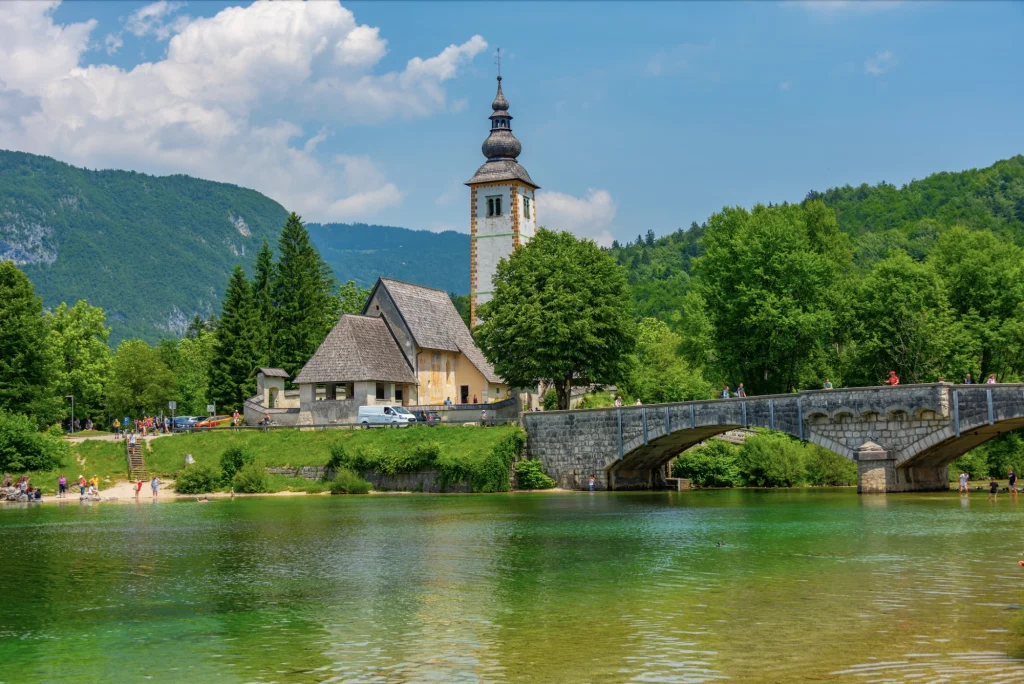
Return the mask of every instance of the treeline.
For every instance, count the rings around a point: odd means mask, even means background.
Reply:
[[[234,267],[219,316],[205,320],[195,317],[182,339],[165,339],[153,346],[140,339],[123,340],[113,351],[107,344],[110,333],[103,310],[82,300],[70,307],[64,304],[46,312],[28,277],[10,261],[0,262],[0,469],[51,464],[51,460],[25,462],[26,454],[39,454],[46,446],[31,435],[54,425],[59,436],[61,424],[71,420],[71,397],[79,429],[89,420],[102,430],[115,419],[167,413],[168,401],[177,401],[177,414],[203,415],[211,402],[223,413],[240,408],[256,392],[254,369],[269,365],[283,368],[293,376],[315,351],[342,312],[360,312],[369,292],[349,281],[339,287],[329,267],[321,259],[298,215],[290,214],[278,239],[276,260],[266,239],[257,255],[253,279],[248,281],[241,266]]]

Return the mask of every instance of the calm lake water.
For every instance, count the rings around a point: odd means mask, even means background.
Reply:
[[[519,681],[527,682],[884,681],[1024,681],[1024,662],[1016,625],[1021,616],[1024,506],[1003,495],[993,505],[979,492],[963,503],[955,493],[859,497],[851,490],[616,494],[550,494],[273,498],[132,505],[79,505],[0,508],[0,588],[0,681],[438,682]]]

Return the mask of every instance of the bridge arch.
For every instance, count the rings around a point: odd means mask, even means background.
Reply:
[[[1007,431],[1024,426],[1024,385],[964,386],[937,384],[803,392],[787,395],[615,408],[523,414],[523,421],[528,433],[527,454],[542,459],[550,474],[566,487],[583,487],[591,473],[608,489],[657,487],[662,466],[680,452],[708,438],[740,427],[763,427],[787,433],[857,462],[862,476],[870,472],[873,483],[865,491],[948,488],[948,464],[967,451]],[[861,453],[865,444],[879,445],[869,453]]]

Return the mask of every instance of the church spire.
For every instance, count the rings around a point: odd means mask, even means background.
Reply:
[[[510,160],[515,161],[521,152],[521,144],[511,132],[511,116],[508,111],[509,104],[503,93],[501,84],[502,78],[499,74],[497,78],[498,83],[496,96],[491,106],[493,111],[489,118],[491,122],[491,130],[489,135],[482,145],[482,151],[487,160]]]

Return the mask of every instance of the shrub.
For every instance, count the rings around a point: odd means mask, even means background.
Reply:
[[[789,487],[800,483],[806,477],[801,455],[801,448],[798,442],[792,438],[778,433],[760,433],[747,439],[739,451],[737,462],[739,468],[741,481],[747,485],[763,487]]]
[[[242,493],[263,493],[269,491],[269,476],[266,470],[262,465],[255,463],[246,463],[235,473],[232,481],[235,490]]]
[[[213,492],[218,486],[220,480],[219,473],[210,465],[194,464],[178,471],[175,481],[175,489],[178,493],[187,494],[201,494]]]
[[[814,444],[806,444],[804,450],[807,479],[810,484],[825,486],[845,486],[857,483],[858,473],[857,464],[833,452]]]
[[[23,415],[0,410],[0,471],[12,471],[16,472],[50,470],[57,468],[66,462],[70,453],[69,445],[61,438],[62,432],[55,436],[49,433],[38,433],[35,421]]]
[[[53,424],[46,430],[46,434],[53,437],[59,438],[63,438],[65,433],[63,427],[59,424]]]
[[[330,491],[334,494],[364,494],[370,491],[372,487],[370,483],[360,477],[350,469],[342,467],[338,470],[336,475],[330,486]]]
[[[254,459],[252,455],[240,446],[234,445],[227,448],[222,454],[220,460],[221,472],[222,470],[224,482],[231,482],[236,474],[246,465],[252,463]]]
[[[708,440],[704,446],[684,452],[676,459],[672,471],[673,477],[688,478],[695,485],[705,487],[731,487],[739,482],[739,472],[736,462],[738,450],[736,446],[720,440]]]
[[[558,397],[556,389],[551,388],[546,391],[542,399],[542,406],[545,411],[550,411],[557,410],[558,406]]]
[[[555,487],[556,481],[550,477],[544,472],[541,461],[536,459],[523,460],[516,464],[516,470],[518,485],[519,489],[549,489]]]

